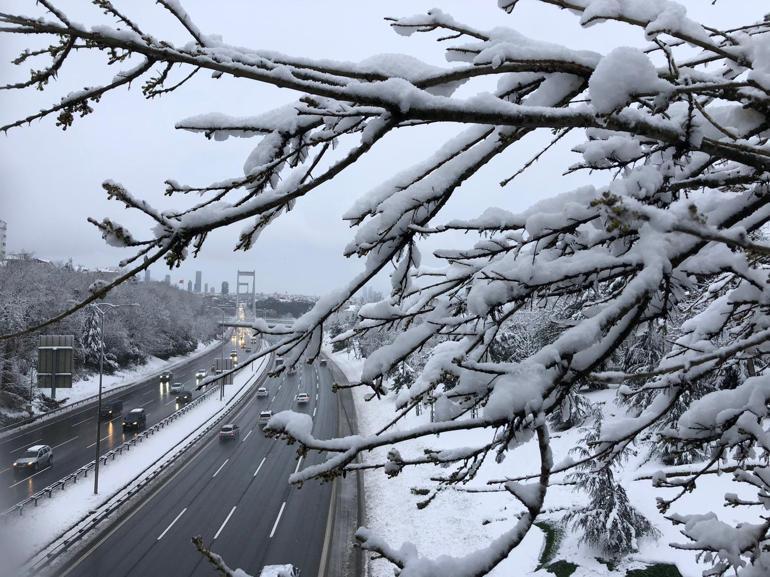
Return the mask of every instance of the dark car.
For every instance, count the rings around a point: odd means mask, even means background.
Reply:
[[[228,440],[237,438],[239,435],[239,429],[238,425],[234,424],[225,424],[220,428],[219,436],[220,440]]]
[[[135,408],[130,411],[124,416],[122,425],[124,429],[131,429],[133,428],[138,429],[146,427],[146,414],[144,408]]]
[[[13,468],[16,473],[24,474],[28,472],[37,471],[46,467],[53,465],[53,455],[51,447],[47,445],[36,445],[28,448],[23,455],[14,461]]]
[[[116,416],[122,415],[123,405],[123,400],[112,400],[110,401],[103,401],[100,412],[100,418],[105,419],[111,419]]]
[[[320,366],[327,366],[327,360],[325,359],[320,359]]]
[[[173,377],[173,372],[169,371],[161,373],[160,378],[160,383],[163,384],[168,384],[172,381]]]
[[[178,395],[177,394],[176,400],[176,404],[180,406],[188,403],[192,400],[193,396],[191,391],[184,391]]]

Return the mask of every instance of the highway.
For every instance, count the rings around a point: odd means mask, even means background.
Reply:
[[[96,402],[65,413],[61,415],[0,439],[0,510],[4,510],[93,460],[95,456],[96,416]],[[142,407],[147,411],[147,425],[152,425],[176,410],[175,396],[170,394],[168,386],[161,386],[158,377],[151,377],[132,388],[109,398],[123,400],[123,413],[133,408]],[[13,471],[12,464],[28,447],[37,444],[47,444],[53,448],[54,462],[52,467],[21,476]],[[200,369],[210,370],[214,359],[221,355],[221,346],[174,369],[173,381],[184,383],[189,390],[195,385],[195,372]],[[136,432],[123,433],[120,416],[102,422],[101,452],[106,452],[133,436]],[[229,341],[223,345],[227,355],[234,346]]]
[[[303,577],[314,577],[318,574],[331,495],[331,484],[311,482],[300,488],[289,486],[287,479],[290,474],[307,463],[296,459],[296,446],[289,446],[283,441],[266,438],[257,424],[259,411],[269,408],[274,412],[291,408],[313,415],[315,436],[326,438],[334,436],[337,430],[337,401],[331,390],[331,375],[328,369],[316,364],[299,366],[296,374],[267,379],[268,397],[251,397],[232,421],[240,426],[240,438],[221,442],[215,435],[176,472],[157,487],[102,535],[95,539],[55,572],[58,577],[165,575],[171,577],[214,577],[218,574],[196,550],[190,539],[198,535],[233,568],[240,568],[257,577],[265,564],[292,563],[300,568]],[[299,391],[310,393],[310,403],[296,406],[294,398]],[[319,461],[319,455],[307,457],[311,464]]]

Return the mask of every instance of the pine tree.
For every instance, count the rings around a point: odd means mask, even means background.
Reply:
[[[101,335],[100,318],[98,310],[94,307],[87,307],[86,314],[83,324],[80,340],[83,353],[84,362],[93,367],[97,367],[98,365],[101,352]]]
[[[605,463],[596,468],[596,464],[592,463],[581,468],[570,476],[570,480],[575,482],[576,489],[586,492],[590,500],[585,506],[574,509],[565,515],[564,520],[582,531],[580,541],[598,549],[605,555],[613,559],[621,558],[637,550],[639,539],[646,537],[658,537],[660,533],[645,516],[632,506],[624,488],[615,480],[613,472],[613,463]],[[584,443],[576,448],[576,452],[583,457],[589,454],[587,448],[599,438],[599,429],[592,429],[584,439]]]

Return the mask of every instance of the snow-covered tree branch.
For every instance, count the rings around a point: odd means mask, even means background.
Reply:
[[[162,212],[113,181],[103,183],[107,196],[146,218],[154,233],[143,239],[112,219],[92,220],[109,244],[132,249],[130,276],[163,258],[170,268],[199,253],[211,231],[240,224],[234,248],[248,251],[266,227],[362,158],[377,155],[379,141],[391,134],[427,122],[460,124],[462,132],[354,201],[343,217],[356,230],[344,255],[361,257],[362,270],[286,330],[257,323],[254,328],[275,335],[273,347],[290,362],[318,355],[330,317],[381,271],[390,270],[392,291],[385,300],[361,308],[357,325],[338,339],[389,329],[396,335],[367,356],[361,381],[379,396],[386,376],[419,350],[429,349],[426,365],[398,392],[398,411],[388,427],[374,436],[316,440],[307,416],[277,414],[268,429],[307,451],[329,452],[326,461],[296,473],[291,480],[329,479],[362,468],[381,468],[392,477],[408,466],[454,468],[436,475],[434,491],[470,481],[488,457],[502,461],[509,452],[536,436],[541,458],[541,471],[521,471],[490,483],[528,510],[500,539],[466,558],[426,559],[411,549],[396,547],[363,528],[358,534],[361,546],[390,560],[404,576],[478,577],[487,573],[521,541],[542,508],[549,483],[588,465],[604,472],[604,486],[614,485],[610,466],[631,444],[652,436],[674,452],[697,449],[708,458],[679,477],[654,476],[654,485],[696,491],[701,478],[724,466],[732,467],[736,483],[756,491],[754,500],[725,496],[730,506],[768,508],[770,468],[756,465],[770,454],[767,407],[770,400],[767,243],[761,233],[770,218],[770,23],[762,13],[735,30],[718,30],[698,24],[674,1],[539,0],[572,12],[583,27],[618,21],[649,43],[644,50],[621,45],[604,54],[531,39],[513,29],[518,0],[500,0],[500,27],[482,31],[439,10],[388,21],[397,34],[437,33],[446,47],[447,67],[435,67],[408,55],[375,57],[362,62],[330,62],[229,45],[200,29],[176,1],[158,1],[159,16],[172,18],[191,39],[183,47],[147,34],[139,23],[106,0],[98,3],[113,21],[111,26],[74,23],[60,2],[48,0],[35,16],[0,13],[1,32],[28,37],[30,46],[14,63],[48,57],[47,65],[3,90],[51,89],[75,53],[88,51],[123,69],[109,82],[67,95],[41,111],[3,123],[3,132],[52,116],[63,129],[98,110],[98,101],[121,86],[139,85],[148,99],[181,89],[198,70],[300,92],[294,104],[241,118],[214,111],[178,121],[177,128],[220,141],[234,136],[258,140],[240,175],[208,184],[166,181],[166,193],[178,199],[178,209]],[[554,172],[605,174],[605,183],[562,191],[518,213],[485,204],[478,189],[479,214],[442,222],[441,211],[462,184],[472,187],[478,171],[495,159],[510,159],[510,148],[537,131],[551,131],[554,145],[568,132],[585,135],[572,164],[555,167]],[[670,516],[689,541],[677,546],[704,555],[716,576],[731,570],[744,577],[770,573],[770,537],[766,513],[757,510],[757,523],[733,527],[705,512]],[[632,412],[605,423],[579,460],[552,464],[547,422],[570,425],[586,416],[577,391],[596,383],[614,383]],[[538,307],[558,320],[525,355],[499,354],[502,333],[523,307]],[[486,443],[404,459],[398,449],[405,442],[447,431],[485,430]],[[439,266],[424,266],[420,240],[452,230],[467,232],[468,245],[443,247],[433,253]],[[437,419],[428,425],[392,430],[411,408],[426,400],[435,402]],[[392,448],[385,462],[355,462],[379,446]],[[616,362],[617,353],[635,342],[655,348]],[[126,279],[120,278],[54,319],[73,313]],[[652,345],[643,334],[670,326],[670,333]],[[729,531],[733,549],[723,549],[721,531]],[[544,158],[537,149],[522,171]],[[660,499],[660,510],[668,510],[674,499]],[[520,170],[501,184],[514,187]],[[630,547],[645,527],[622,544]],[[460,86],[472,96],[456,96]]]

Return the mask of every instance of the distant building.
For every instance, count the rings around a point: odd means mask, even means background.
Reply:
[[[188,292],[192,292],[193,288],[193,284],[191,280],[188,280],[187,288]]]
[[[207,293],[209,292],[208,283],[206,283],[205,282],[204,287],[203,291],[205,295]]]
[[[149,268],[146,268],[144,274],[144,282],[147,283],[151,282],[151,273]]]
[[[0,220],[0,261],[4,261],[6,258],[6,246],[7,224],[5,221]]]
[[[169,274],[166,274],[164,278],[164,283],[168,285],[172,284],[171,283],[171,278]]]
[[[202,271],[196,271],[195,276],[194,292],[199,293],[201,292],[202,286]]]
[[[213,287],[210,287],[209,292],[210,294],[214,294],[215,292],[215,287],[211,286]]]
[[[221,294],[224,295],[228,295],[229,293],[229,284],[227,281],[223,281],[221,285]]]

